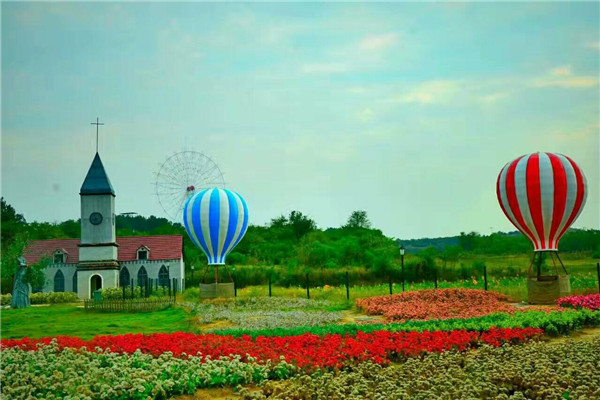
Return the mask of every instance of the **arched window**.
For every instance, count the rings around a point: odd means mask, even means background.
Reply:
[[[120,272],[119,278],[120,286],[123,287],[123,286],[128,287],[130,284],[130,274],[127,268],[128,267],[123,267]]]
[[[78,283],[77,276],[78,274],[77,269],[73,275],[72,282],[72,291],[76,293],[78,292],[77,285],[77,281]]]
[[[169,271],[165,265],[162,265],[159,271],[158,278],[159,282],[159,286],[161,286],[165,287],[169,286]]]
[[[64,292],[64,286],[65,284],[64,275],[60,269],[56,272],[54,279],[54,292]]]
[[[146,283],[148,279],[148,275],[146,270],[144,266],[142,266],[139,270],[137,276],[138,282],[138,286],[146,286]]]

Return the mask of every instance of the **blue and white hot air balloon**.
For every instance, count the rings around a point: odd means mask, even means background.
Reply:
[[[189,198],[186,202],[183,209],[183,219],[186,230],[190,238],[196,246],[202,249],[207,256],[209,265],[224,265],[226,257],[240,241],[246,232],[248,224],[248,212],[246,202],[238,193],[226,189],[214,188],[200,191]]]

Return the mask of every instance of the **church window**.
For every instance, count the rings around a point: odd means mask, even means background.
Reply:
[[[76,293],[78,292],[77,287],[77,274],[78,276],[77,270],[76,270],[73,275],[72,282],[72,291]]]
[[[65,284],[64,275],[60,269],[56,272],[54,279],[54,292],[64,292],[65,290]]]
[[[142,266],[139,270],[137,275],[138,281],[138,286],[146,286],[146,283],[148,279],[148,275],[146,270],[144,266]]]
[[[170,279],[169,275],[169,271],[166,267],[165,265],[162,265],[159,271],[158,278],[159,282],[159,286],[160,286],[164,287],[169,286],[169,279]]]
[[[138,249],[138,260],[147,260],[148,258],[148,249],[145,247],[140,247],[142,248]]]
[[[54,254],[54,264],[64,263],[64,253],[60,251],[56,251]]]
[[[120,272],[119,278],[120,286],[123,287],[128,287],[130,284],[130,274],[127,267],[123,267]]]

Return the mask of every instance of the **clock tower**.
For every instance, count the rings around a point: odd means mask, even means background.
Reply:
[[[115,213],[115,193],[101,161],[100,156],[96,153],[85,179],[80,190],[81,208],[81,240],[79,246],[79,262],[77,268],[78,294],[80,298],[90,298],[95,290],[103,288],[118,286],[118,246],[116,242]]]

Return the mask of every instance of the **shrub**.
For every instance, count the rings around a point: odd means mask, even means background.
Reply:
[[[4,294],[0,295],[0,305],[7,305],[11,303],[12,299],[12,294],[10,293],[6,294]]]
[[[79,299],[76,293],[72,292],[42,292],[30,294],[29,298],[31,304],[50,304],[65,303],[78,302]]]
[[[117,288],[107,288],[101,289],[102,298],[109,300],[117,300],[123,298],[123,287]],[[157,287],[159,288],[152,288],[149,297],[167,297],[169,294],[169,288]],[[140,298],[144,297],[145,293],[145,288],[143,292],[140,286],[135,286],[133,292],[133,298]],[[132,299],[132,294],[131,287],[125,287],[125,299]]]

